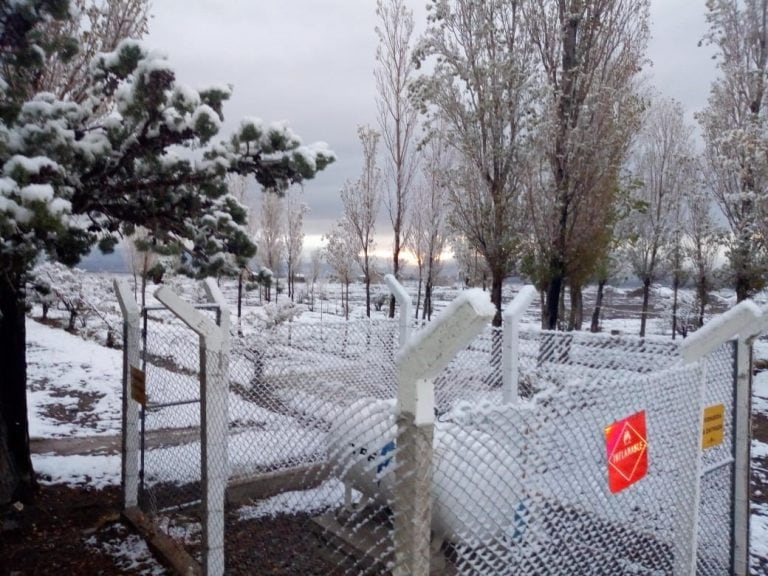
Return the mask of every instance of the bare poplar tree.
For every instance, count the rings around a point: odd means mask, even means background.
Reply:
[[[310,259],[310,302],[309,309],[314,312],[315,298],[315,291],[316,285],[321,275],[322,271],[323,253],[319,248],[312,251]]]
[[[295,295],[295,275],[301,264],[301,256],[304,239],[304,217],[308,211],[308,206],[301,199],[299,190],[294,188],[288,191],[284,198],[284,215],[285,221],[282,230],[282,243],[284,247],[287,267],[288,294],[293,302]]]
[[[377,14],[380,20],[376,30],[379,40],[376,57],[377,63],[374,74],[376,78],[378,119],[386,161],[385,166],[388,183],[388,192],[386,196],[386,206],[394,234],[392,258],[394,276],[398,278],[401,264],[400,253],[404,244],[405,221],[413,178],[416,170],[415,138],[418,116],[418,111],[409,98],[409,89],[412,82],[415,66],[412,57],[412,41],[414,26],[413,12],[406,7],[403,0],[377,0]],[[389,316],[394,317],[396,300],[392,295],[389,304]]]
[[[703,132],[708,181],[717,202],[727,221],[730,233],[727,251],[732,279],[739,302],[765,286],[768,260],[766,256],[766,216],[768,212],[768,156],[764,153],[768,145],[766,113],[766,77],[768,73],[768,0],[708,0],[709,41],[719,49],[719,66],[722,76],[713,83],[707,107],[699,117]]]
[[[631,192],[633,210],[627,219],[628,256],[635,275],[641,280],[643,294],[640,330],[640,337],[645,335],[651,284],[660,275],[665,247],[670,245],[674,231],[676,208],[681,202],[684,195],[692,191],[694,185],[692,128],[685,123],[683,105],[671,100],[658,99],[652,104],[631,161],[633,171],[637,184]]]
[[[272,276],[276,279],[279,266],[283,255],[284,247],[282,240],[283,209],[282,200],[278,195],[271,193],[263,193],[262,197],[261,208],[259,215],[260,228],[257,235],[258,256],[263,266],[269,270]],[[266,300],[271,301],[271,281],[266,285]]]
[[[353,253],[357,260],[364,278],[366,298],[366,315],[370,318],[370,288],[372,272],[372,255],[374,244],[375,222],[381,201],[381,191],[382,181],[381,172],[376,163],[376,154],[380,135],[376,130],[369,127],[358,127],[358,136],[362,147],[364,164],[362,174],[356,182],[346,181],[341,191],[345,224],[354,240]]]
[[[349,320],[349,286],[354,275],[355,257],[354,259],[355,241],[346,221],[342,219],[326,237],[325,258],[327,263],[334,271],[341,286],[342,307],[345,312],[345,318]]]
[[[432,309],[432,292],[434,284],[442,268],[442,254],[447,244],[448,226],[447,191],[445,177],[449,172],[449,151],[439,132],[426,143],[423,152],[422,165],[423,182],[414,188],[413,205],[411,211],[408,243],[417,261],[419,272],[416,313],[418,318],[419,303],[423,283],[424,293],[422,318],[431,319]]]
[[[428,27],[415,52],[419,61],[433,64],[432,72],[419,78],[417,93],[434,129],[441,128],[446,142],[456,150],[457,163],[461,165],[452,179],[447,194],[451,205],[451,225],[484,259],[491,275],[491,298],[497,309],[494,325],[501,326],[501,297],[503,280],[513,269],[519,250],[518,226],[520,219],[521,166],[527,161],[525,139],[527,134],[533,94],[530,85],[533,74],[530,46],[523,28],[521,2],[460,0],[432,0]]]
[[[539,142],[548,161],[548,174],[540,193],[547,195],[546,212],[538,217],[551,221],[550,237],[542,240],[544,262],[538,267],[545,276],[539,280],[546,288],[546,317],[542,320],[545,327],[555,329],[558,325],[561,294],[567,280],[571,285],[572,307],[580,306],[581,285],[594,275],[595,268],[609,246],[621,165],[625,158],[630,138],[637,128],[638,103],[633,90],[633,81],[640,69],[648,37],[648,0],[542,0],[523,3],[530,37],[539,55],[539,64],[547,90],[544,115]],[[580,311],[576,310],[569,323],[573,327],[580,325]]]
[[[687,231],[683,242],[684,252],[689,261],[696,294],[696,326],[701,327],[704,322],[705,307],[709,304],[709,293],[714,287],[714,273],[718,254],[721,246],[722,238],[721,231],[714,221],[710,212],[712,205],[711,198],[705,192],[699,191],[688,195],[686,199],[687,216]]]

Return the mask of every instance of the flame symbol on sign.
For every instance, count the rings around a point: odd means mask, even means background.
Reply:
[[[623,442],[625,446],[631,443],[632,442],[632,438],[630,433],[629,430],[625,429],[623,436]]]

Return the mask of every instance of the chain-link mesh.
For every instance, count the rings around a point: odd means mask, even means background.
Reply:
[[[703,403],[704,407],[722,407],[722,419],[716,418],[716,427],[722,425],[722,440],[713,446],[703,448],[702,456],[701,498],[700,496],[697,560],[697,575],[702,576],[717,576],[730,573],[732,564],[732,536],[733,522],[732,509],[734,462],[734,447],[735,341],[721,345],[705,359],[706,381]],[[704,421],[705,434],[710,422]]]
[[[324,438],[337,414],[360,397],[393,398],[396,388],[394,353],[397,342],[397,324],[393,322],[349,322],[336,324],[284,324],[255,337],[236,339],[230,364],[230,475],[234,480],[258,473],[270,473],[324,462],[326,449]]]
[[[146,401],[141,414],[141,435],[139,505],[149,516],[157,528],[181,544],[190,552],[199,556],[202,530],[200,505],[203,500],[201,462],[201,420],[200,337],[166,309],[144,309],[141,358],[146,377]],[[199,310],[215,322],[217,312],[212,309]]]
[[[701,368],[680,366],[678,345],[661,339],[523,330],[520,334],[519,401],[502,405],[502,332],[488,327],[435,378],[436,423],[423,428],[396,413],[398,323],[355,321],[334,324],[285,323],[248,337],[233,336],[230,358],[228,454],[231,498],[241,504],[227,525],[227,573],[336,574],[405,574],[428,562],[432,574],[683,574],[691,571],[702,404],[724,402],[733,385],[732,350],[725,346],[707,361],[706,401],[700,398]],[[156,511],[200,500],[199,387],[199,340],[191,331],[163,316],[147,332],[146,354],[149,401],[146,413],[147,440],[158,430],[157,441],[146,452],[144,494]],[[648,475],[618,494],[610,491],[605,427],[642,410],[647,420]],[[722,542],[730,537],[730,526],[707,527],[710,513],[728,522],[731,466],[722,466],[703,475],[699,530],[698,571],[703,575],[722,573]],[[165,515],[169,530],[194,549],[202,527],[191,518],[185,532]],[[721,449],[730,454],[731,436],[718,448],[705,452],[705,469]],[[434,535],[426,547],[418,543],[425,533]]]

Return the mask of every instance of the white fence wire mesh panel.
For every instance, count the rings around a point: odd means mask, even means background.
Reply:
[[[732,557],[734,453],[735,341],[724,343],[705,359],[706,381],[703,403],[704,408],[702,446],[702,470],[697,553],[697,574],[701,576],[713,576],[731,573]]]
[[[200,505],[203,497],[201,479],[201,441],[200,338],[167,309],[144,309],[144,324],[141,357],[146,378],[145,383],[146,401],[142,411],[141,434],[139,506],[160,530],[175,540],[200,561],[201,528]],[[215,320],[215,309],[200,310]]]
[[[629,368],[612,369],[578,365],[560,370],[554,380],[543,374],[537,378],[538,396],[515,405],[499,406],[500,386],[493,360],[493,330],[484,331],[436,380],[439,417],[433,431],[432,478],[424,478],[433,502],[431,528],[435,536],[429,560],[433,573],[478,574],[688,574],[692,568],[700,440],[699,432],[702,373],[700,367],[673,367],[651,373]],[[359,385],[353,403],[347,391],[342,409],[326,409],[330,425],[324,440],[328,465],[320,472],[308,472],[306,483],[317,488],[260,504],[262,509],[278,505],[283,512],[309,511],[327,553],[335,552],[336,568],[346,574],[397,572],[393,535],[394,495],[403,479],[397,463],[401,450],[429,450],[428,435],[404,446],[397,431],[394,401],[385,399],[381,389]],[[607,454],[605,427],[639,412],[645,413],[648,435],[642,448],[650,460],[647,474],[635,484],[614,495],[608,481],[611,454]],[[673,364],[671,355],[655,364]],[[646,354],[642,345],[626,345]],[[406,516],[418,511],[404,510]]]
[[[242,338],[234,335],[230,357],[228,448],[231,501],[250,503],[227,518],[227,573],[331,574],[402,573],[395,547],[395,514],[422,515],[431,508],[397,509],[397,489],[426,490],[432,509],[427,524],[434,536],[427,559],[432,574],[690,574],[694,568],[702,575],[727,573],[732,465],[718,465],[730,456],[733,353],[727,344],[707,359],[705,373],[699,364],[680,368],[678,345],[663,339],[522,330],[520,334],[520,399],[505,406],[502,401],[502,332],[488,327],[434,379],[436,424],[419,428],[400,421],[396,412],[398,325],[397,321],[350,321],[335,324],[288,322]],[[199,337],[163,312],[150,313],[145,349],[148,398],[145,416],[143,506],[166,523],[165,528],[195,554],[201,528],[193,512],[182,527],[172,508],[188,510],[200,497]],[[701,474],[701,406],[725,404],[724,441],[704,452],[704,468]],[[608,447],[607,427],[634,425],[640,413],[646,430],[614,449]],[[644,455],[631,470],[611,464],[618,457]],[[410,450],[410,461],[431,463],[408,472],[397,463]],[[612,475],[631,476],[630,486],[613,492]],[[696,507],[698,477],[702,477],[700,507]],[[697,509],[699,514],[698,549],[694,550]]]
[[[394,358],[398,329],[397,322],[370,322],[364,321],[333,324],[282,324],[255,337],[235,339],[230,369],[230,475],[234,480],[257,473],[272,472],[320,463],[326,460],[325,436],[338,413],[361,397],[393,398],[396,384]]]

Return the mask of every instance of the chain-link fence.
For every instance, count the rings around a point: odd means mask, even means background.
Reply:
[[[682,367],[678,345],[665,339],[523,330],[518,339],[518,395],[504,403],[504,333],[488,326],[450,358],[445,368],[415,382],[414,393],[421,401],[435,395],[429,414],[398,411],[398,386],[403,378],[396,321],[353,321],[335,323],[284,323],[245,337],[233,334],[228,355],[228,420],[225,451],[230,501],[238,503],[227,519],[227,573],[336,574],[404,574],[426,569],[433,574],[689,574],[694,568],[703,575],[728,573],[731,528],[733,347],[725,344],[703,362]],[[203,499],[201,454],[217,448],[200,444],[200,338],[191,330],[154,312],[149,312],[144,350],[147,382],[141,502],[164,522],[166,531],[194,553],[206,524],[192,505]],[[702,453],[702,406],[724,405],[724,439]],[[187,512],[186,523],[170,513],[171,508]]]
[[[353,322],[305,324],[295,323],[282,324],[260,334],[234,338],[230,366],[230,424],[229,435],[230,477],[235,481],[255,475],[285,471],[302,472],[304,467],[326,462],[325,438],[332,423],[339,413],[361,396],[384,399],[394,397],[396,386],[394,358],[397,335],[397,324],[391,321],[369,322]]]
[[[734,341],[724,343],[705,359],[706,381],[703,401],[704,413],[702,448],[702,461],[701,494],[699,506],[699,517],[697,559],[697,575],[702,576],[716,576],[731,573],[732,561],[734,470],[734,419],[736,346]],[[711,434],[710,430],[716,430],[716,435],[713,440],[708,440]]]

